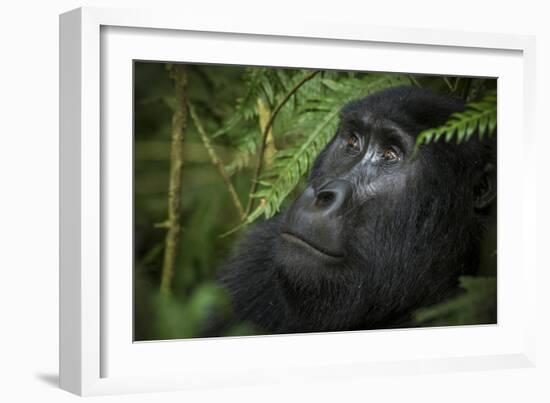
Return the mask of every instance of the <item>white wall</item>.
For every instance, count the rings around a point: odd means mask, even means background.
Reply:
[[[97,5],[115,7],[158,7],[179,4],[183,12],[226,15],[243,14],[255,19],[279,19],[283,25],[286,19],[300,19],[307,15],[323,19],[380,25],[401,25],[416,27],[530,34],[537,35],[538,94],[537,101],[539,152],[533,158],[533,164],[518,169],[538,170],[542,177],[550,173],[544,166],[550,146],[548,130],[543,130],[550,106],[546,92],[550,90],[550,33],[547,28],[549,14],[544,6],[546,2],[525,0],[517,2],[466,0],[445,3],[441,1],[377,1],[370,4],[366,1],[340,0],[336,2],[260,1],[247,3],[243,1],[140,1],[38,1],[4,1],[1,7],[0,120],[0,268],[2,272],[0,283],[1,314],[0,347],[0,399],[7,402],[28,401],[74,402],[77,398],[52,386],[57,380],[58,207],[58,14],[81,5]],[[114,401],[175,401],[281,401],[347,401],[354,398],[373,401],[476,401],[549,401],[550,360],[548,315],[550,282],[547,272],[541,272],[539,294],[541,319],[538,350],[539,366],[535,369],[407,377],[355,379],[347,383],[305,385],[301,387],[281,388],[269,387],[151,395],[105,397],[96,399]],[[543,252],[549,238],[541,230],[550,223],[547,211],[539,211],[539,259],[548,259]],[[539,206],[550,205],[548,187],[539,190]]]

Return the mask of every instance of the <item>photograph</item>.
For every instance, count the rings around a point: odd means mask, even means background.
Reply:
[[[134,342],[200,338],[272,335],[497,324],[497,78],[414,74],[405,72],[349,71],[287,67],[179,63],[133,60],[133,338]]]

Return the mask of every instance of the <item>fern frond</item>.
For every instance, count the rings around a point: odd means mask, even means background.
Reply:
[[[285,150],[276,154],[274,160],[271,171],[262,178],[264,182],[270,184],[255,194],[254,197],[266,199],[265,212],[266,217],[269,217],[276,213],[286,196],[292,191],[299,180],[309,169],[313,159],[332,136],[336,128],[338,109],[324,117],[300,146]]]
[[[433,141],[439,141],[442,137],[447,143],[455,137],[458,144],[464,141],[468,141],[475,132],[481,140],[486,135],[491,136],[495,130],[497,122],[497,106],[495,93],[491,93],[478,102],[468,103],[464,111],[452,114],[446,123],[439,127],[425,130],[418,135],[416,142],[417,147],[422,144],[427,144]]]
[[[279,98],[291,88],[306,75],[310,73],[310,70],[288,70],[259,67],[250,67],[245,70],[244,80],[245,92],[241,97],[237,99],[235,111],[231,117],[221,129],[214,133],[213,138],[227,133],[234,129],[240,122],[256,119],[258,114],[256,103],[258,98],[263,98],[269,106],[273,106],[278,102]]]
[[[226,134],[238,126],[241,122],[255,118],[257,114],[256,104],[258,97],[266,97],[267,100],[271,95],[273,91],[270,81],[273,69],[261,68],[246,68],[244,78],[245,93],[241,97],[237,99],[235,111],[222,128],[211,136],[216,137]]]
[[[232,174],[245,168],[249,167],[252,157],[257,152],[261,138],[257,124],[258,116],[258,99],[263,100],[270,105],[278,104],[291,89],[306,76],[311,74],[311,70],[291,70],[260,68],[248,68],[244,77],[246,92],[237,101],[235,112],[220,130],[214,133],[211,137],[227,136],[235,145],[237,151],[233,159],[225,168]],[[281,120],[285,122],[290,121],[298,104],[295,97],[286,103],[281,113]],[[306,94],[308,89],[307,85],[301,90]]]

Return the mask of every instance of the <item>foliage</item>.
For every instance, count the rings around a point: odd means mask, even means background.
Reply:
[[[416,322],[420,325],[427,326],[484,324],[492,324],[496,323],[496,309],[497,287],[496,277],[478,277],[464,276],[460,278],[460,286],[466,291],[460,295],[447,301],[437,305],[417,310],[415,317]]]
[[[229,317],[233,314],[228,296],[222,289],[210,282],[206,282],[197,286],[188,298],[183,299],[165,294],[155,290],[145,291],[141,286],[141,295],[147,295],[149,301],[139,301],[138,307],[142,309],[147,308],[148,320],[144,328],[137,328],[139,335],[138,340],[151,340],[201,337],[209,326],[208,319],[212,316],[220,316]],[[258,333],[253,327],[246,323],[239,323],[226,330],[221,336],[236,336],[249,335]]]
[[[437,141],[443,138],[447,143],[455,137],[457,143],[469,140],[475,132],[481,140],[486,134],[492,135],[496,129],[497,119],[496,93],[492,92],[479,101],[467,103],[464,112],[454,113],[445,124],[437,128],[431,128],[424,131],[417,137],[417,145],[430,143],[432,141]]]
[[[135,334],[136,340],[146,340],[197,337],[204,326],[206,317],[213,312],[228,312],[226,296],[213,285],[216,271],[242,233],[234,229],[243,229],[254,221],[273,216],[300,191],[305,177],[318,153],[330,140],[338,125],[339,109],[348,101],[391,86],[411,84],[464,98],[469,103],[464,113],[455,115],[446,125],[422,135],[425,141],[451,140],[464,141],[478,132],[480,136],[493,134],[496,122],[496,80],[398,74],[350,72],[258,67],[187,65],[188,82],[187,99],[196,118],[189,121],[184,133],[181,205],[181,234],[171,296],[160,296],[158,292],[164,251],[165,229],[156,225],[166,220],[170,153],[170,134],[175,105],[174,88],[165,63],[135,62],[134,116],[135,138],[134,148]],[[437,308],[422,323],[454,323],[452,309]],[[241,323],[226,333],[232,335],[253,334],[254,330]],[[265,113],[269,113],[274,123],[266,133]],[[243,220],[235,204],[249,207]],[[487,248],[494,250],[494,242]]]

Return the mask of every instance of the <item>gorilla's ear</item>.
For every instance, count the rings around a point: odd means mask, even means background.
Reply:
[[[488,207],[494,200],[497,194],[496,171],[494,165],[488,162],[484,167],[482,172],[477,179],[474,188],[474,207],[479,210],[482,210]]]

